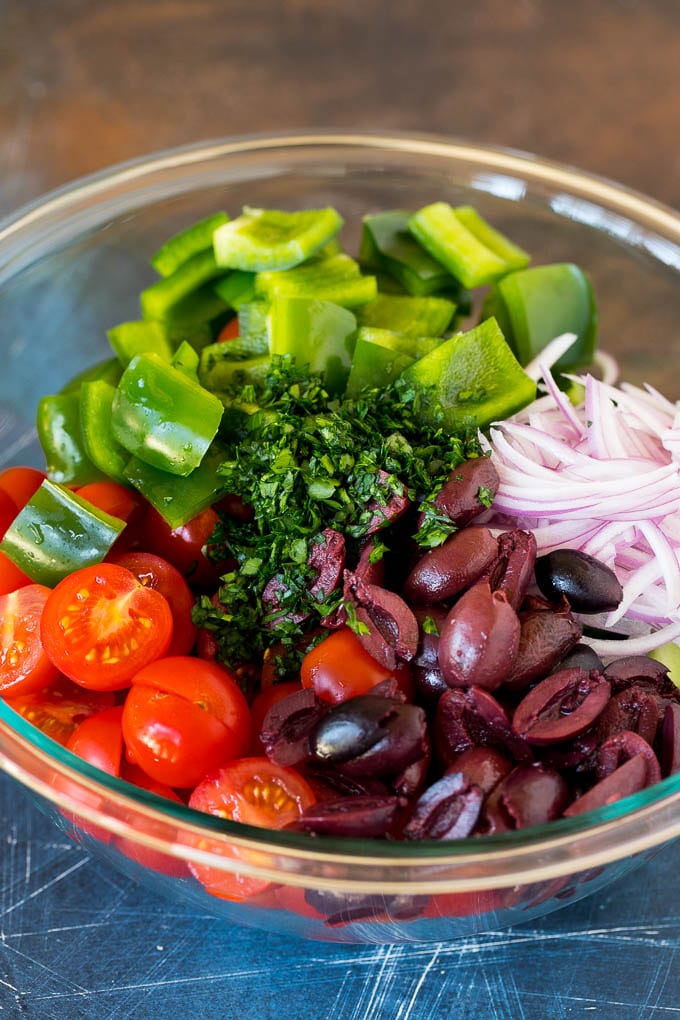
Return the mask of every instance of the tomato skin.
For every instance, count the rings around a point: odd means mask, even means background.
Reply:
[[[0,539],[4,536],[11,523],[13,522],[18,513],[17,505],[10,495],[0,487]]]
[[[54,666],[77,683],[94,690],[118,690],[129,686],[133,676],[143,667],[165,654],[172,637],[172,615],[168,602],[159,592],[144,587],[130,571],[116,564],[102,563],[75,572],[61,581],[50,593],[44,607],[40,630],[44,650]]]
[[[184,525],[173,529],[151,505],[147,511],[143,527],[142,547],[148,551],[160,556],[177,568],[193,587],[215,586],[218,582],[222,568],[207,557],[206,552],[219,519],[215,510],[209,507]]]
[[[165,560],[155,554],[142,552],[127,552],[109,557],[109,562],[113,562],[131,571],[145,587],[158,591],[167,599],[173,618],[173,636],[166,654],[170,656],[187,656],[194,646],[198,631],[192,620],[194,598],[187,583],[178,570]]]
[[[247,750],[250,738],[250,714],[246,700],[230,672],[217,664],[190,657],[178,656],[159,660],[137,673],[126,698],[123,715],[123,733],[129,760],[138,765],[154,780],[178,788],[195,787],[204,776]]]
[[[18,510],[22,509],[47,477],[46,473],[35,468],[26,466],[14,466],[6,469],[0,473],[0,488],[12,498]]]
[[[31,579],[19,569],[9,557],[0,549],[0,595],[4,595],[17,590],[17,589],[33,583]]]
[[[75,730],[66,743],[67,749],[110,775],[120,777],[123,748],[123,741],[121,725],[123,706],[114,706],[102,710],[85,719]]]
[[[202,781],[190,796],[189,806],[204,812],[247,824],[274,829],[280,829],[293,822],[315,801],[314,793],[308,783],[293,769],[276,765],[263,757],[251,757],[232,761]],[[246,874],[223,871],[215,868],[191,863],[190,867],[195,876],[212,895],[231,900],[251,899],[269,886],[268,881]],[[200,847],[236,860],[248,861],[248,850],[212,842],[208,836],[200,842]]]
[[[128,522],[136,514],[143,512],[143,507],[141,499],[137,493],[114,481],[100,481],[89,483],[76,489],[79,496],[105,512]]]
[[[55,682],[33,693],[6,698],[7,703],[24,718],[60,744],[65,747],[70,736],[85,719],[103,709],[113,707],[115,697],[113,692],[103,691],[89,691],[64,676],[59,676]]]
[[[240,324],[238,315],[236,315],[223,327],[217,337],[216,342],[223,342],[238,338],[240,335]]]
[[[352,697],[365,694],[382,681],[392,678],[399,679],[399,670],[392,671],[378,663],[363,647],[349,627],[343,627],[332,633],[307,653],[301,664],[301,679],[303,687],[312,689],[320,699],[333,703],[340,703]]]
[[[29,584],[0,597],[0,695],[5,696],[25,695],[42,689],[58,677],[59,671],[50,660],[42,645],[40,635],[41,617],[51,592],[49,588],[36,584]]]

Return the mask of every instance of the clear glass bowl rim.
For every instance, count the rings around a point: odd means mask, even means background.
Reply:
[[[231,871],[236,863],[219,854],[220,843],[256,852],[238,861],[238,871],[303,885],[313,877],[315,886],[349,890],[370,889],[378,879],[385,892],[413,891],[413,882],[423,891],[482,889],[537,881],[599,866],[654,848],[680,835],[680,773],[618,803],[588,814],[513,833],[460,842],[385,843],[372,840],[316,838],[297,833],[265,830],[214,818],[165,801],[100,772],[50,740],[0,700],[0,767],[28,788],[59,807],[148,848]],[[334,149],[371,159],[406,154],[460,166],[479,166],[558,193],[566,192],[583,198],[665,240],[680,245],[680,216],[667,206],[612,181],[523,152],[423,134],[411,135],[314,130],[291,133],[241,136],[180,147],[130,161],[77,180],[35,200],[0,222],[0,287],[40,257],[149,198],[164,198],[201,187],[200,169],[240,156],[276,155],[280,167],[287,153],[296,153],[295,169],[305,166],[298,154],[332,154]],[[68,779],[85,797],[56,790],[45,777],[56,772]],[[196,843],[209,835],[213,850],[198,849]],[[93,805],[92,795],[107,800],[105,812]]]

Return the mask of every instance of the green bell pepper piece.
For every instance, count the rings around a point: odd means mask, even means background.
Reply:
[[[335,209],[329,208],[292,212],[244,207],[242,215],[218,228],[213,238],[215,256],[218,266],[248,271],[282,270],[291,268],[299,264],[322,248],[336,235],[343,224],[343,220]]]
[[[450,300],[440,297],[419,297],[404,295],[379,294],[374,301],[357,311],[357,320],[360,326],[389,329],[410,336],[441,336],[450,324],[456,311],[456,305]]]
[[[205,286],[224,274],[224,270],[216,263],[212,249],[196,253],[184,262],[170,275],[158,281],[140,293],[140,303],[144,319],[181,322],[187,322],[192,318],[196,321],[204,321],[213,317],[226,307],[226,303],[215,293],[212,285],[204,290]],[[204,313],[206,303],[210,314]]]
[[[426,296],[446,288],[454,288],[460,285],[418,242],[408,230],[408,223],[411,213],[400,209],[364,216],[359,256],[362,263],[368,267],[388,274],[396,280],[407,293],[417,296]]]
[[[48,476],[53,482],[78,486],[102,479],[102,474],[89,458],[82,440],[80,416],[80,398],[77,390],[65,393],[45,396],[39,401],[37,412],[36,424],[39,441],[44,454]]]
[[[79,394],[83,383],[100,379],[116,386],[122,374],[122,368],[117,358],[109,358],[85,369],[70,379],[60,390],[60,394]]]
[[[406,368],[414,363],[415,357],[384,342],[375,334],[388,333],[381,330],[359,330],[344,397],[357,399],[363,389],[383,389],[396,379]]]
[[[172,358],[171,365],[175,368],[197,383],[199,382],[198,376],[199,354],[187,341],[183,341],[176,350]]]
[[[102,511],[66,488],[45,480],[8,528],[0,545],[0,550],[12,560],[34,582],[52,587],[75,570],[101,562],[125,527],[125,522]]]
[[[297,297],[276,297],[272,304],[270,318],[271,355],[291,355],[300,366],[308,365],[311,372],[320,373],[329,392],[336,395],[344,391],[350,371],[355,344],[357,323],[354,314],[349,310],[330,302]]]
[[[101,472],[119,482],[126,484],[124,469],[129,457],[128,451],[118,443],[113,433],[112,424],[112,408],[117,388],[104,380],[94,380],[83,384],[80,394],[80,422],[82,443],[88,456],[92,462]]]
[[[222,414],[222,403],[218,398],[181,372],[151,353],[135,356],[125,370],[116,391],[112,409],[112,428],[115,439],[131,453],[147,463],[176,475],[186,476],[198,466],[218,430]]]
[[[151,263],[158,273],[164,277],[172,275],[182,264],[198,253],[212,248],[213,233],[220,226],[227,222],[229,218],[225,212],[220,211],[195,223],[171,237],[151,258]]]
[[[271,299],[277,296],[304,297],[330,301],[347,308],[355,308],[373,300],[378,292],[375,276],[362,276],[357,262],[345,253],[324,257],[315,257],[290,270],[258,272],[255,278],[256,292]]]
[[[124,367],[138,354],[153,353],[167,361],[171,361],[174,352],[182,342],[187,341],[198,351],[211,342],[212,334],[209,325],[205,322],[192,325],[177,325],[156,320],[140,320],[121,323],[107,331],[107,336],[120,364]]]
[[[223,492],[223,486],[217,472],[226,455],[225,449],[217,441],[209,449],[198,467],[187,476],[180,477],[154,467],[134,457],[128,461],[125,471],[126,481],[142,494],[145,498],[164,518],[173,530],[185,524],[215,502]]]
[[[472,428],[485,428],[493,421],[505,419],[532,401],[536,394],[536,384],[521,368],[505,339],[495,319],[489,318],[473,329],[450,338],[407,368],[396,381],[399,389],[417,399],[419,412],[427,422],[454,432]]]
[[[455,209],[445,202],[437,202],[422,208],[409,219],[408,226],[411,233],[428,252],[444,266],[466,287],[474,287],[494,282],[512,270],[522,268],[529,263],[529,255],[511,242],[482,219],[471,206],[463,206]]]
[[[597,308],[591,284],[587,276],[578,266],[568,263],[556,263],[517,271],[507,275],[494,286],[482,309],[482,317],[494,315],[521,365],[526,365],[554,338],[566,332],[576,333],[577,340],[553,367],[553,371],[560,372],[587,366],[592,362],[597,340],[598,322]]]
[[[204,387],[214,393],[230,395],[241,390],[246,386],[252,385],[257,388],[262,386],[271,366],[271,360],[268,353],[247,358],[231,358],[227,357],[217,358],[212,351],[207,356],[203,352],[199,369],[199,379]]]
[[[216,282],[213,286],[216,293],[228,306],[238,312],[243,304],[252,301],[256,295],[255,285],[256,273],[239,270],[235,270],[228,273]]]

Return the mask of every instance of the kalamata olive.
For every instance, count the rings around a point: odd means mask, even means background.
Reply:
[[[400,798],[395,795],[381,796],[349,796],[329,801],[317,802],[305,810],[295,824],[295,828],[321,835],[367,838],[384,836],[394,823],[401,805]]]
[[[425,737],[426,751],[421,757],[409,765],[395,776],[390,778],[389,783],[391,789],[397,794],[403,797],[412,797],[419,794],[425,787],[429,774],[432,756],[429,736]]]
[[[376,660],[389,669],[394,669],[401,662],[410,661],[416,653],[419,636],[418,623],[411,609],[401,597],[388,589],[365,582],[355,573],[345,571],[345,598],[354,605],[356,617],[360,625],[357,636],[364,647]]]
[[[656,696],[637,684],[633,684],[611,698],[598,720],[598,733],[602,742],[622,730],[633,731],[638,734],[650,745],[654,743],[662,712],[659,700]]]
[[[487,799],[480,819],[479,834],[486,834],[526,828],[548,822],[560,817],[572,798],[566,780],[556,771],[540,763],[534,763],[529,765],[516,767],[498,783]]]
[[[625,762],[639,755],[643,757],[647,764],[647,772],[646,785],[652,785],[661,780],[661,769],[655,753],[651,746],[637,733],[625,729],[606,739],[598,749],[596,764],[596,774],[598,781],[603,779],[610,775]]]
[[[406,493],[406,488],[402,483],[394,482],[391,475],[383,469],[379,469],[377,474],[383,491],[380,499],[371,499],[367,505],[367,510],[371,512],[371,516],[365,528],[365,534],[370,535],[380,530],[399,519],[408,509],[411,502]]]
[[[471,834],[476,824],[483,801],[483,794],[480,788],[471,783],[463,773],[453,773],[446,775],[434,783],[418,798],[410,818],[403,830],[403,838],[410,840],[437,839],[456,839],[463,838]]]
[[[403,587],[404,596],[408,602],[432,604],[450,599],[474,584],[496,558],[498,554],[498,543],[487,528],[479,526],[470,526],[452,535],[441,545],[431,549],[423,555],[410,572]]]
[[[315,578],[309,588],[310,594],[320,602],[326,598],[339,586],[345,564],[345,540],[342,532],[329,528],[324,530],[312,545],[308,559],[308,564],[315,573]],[[308,612],[286,609],[286,597],[288,590],[281,577],[275,575],[266,585],[262,594],[262,603],[267,613],[267,627],[277,627],[283,619],[293,623],[300,623],[310,616]]]
[[[261,728],[260,739],[267,755],[276,764],[290,766],[299,765],[312,757],[310,742],[310,733],[327,710],[327,705],[319,700],[311,689],[303,689],[287,696],[274,704],[267,713]]]
[[[436,708],[433,725],[434,742],[438,756],[447,766],[452,765],[463,752],[475,747],[495,747],[520,762],[532,761],[532,753],[529,744],[513,728],[506,713],[497,700],[486,690],[474,687],[448,689],[441,697]]]
[[[468,749],[455,757],[451,766],[446,770],[445,774],[456,772],[463,773],[469,782],[480,788],[484,795],[488,795],[503,777],[510,772],[513,766],[511,759],[492,747],[475,746]]]
[[[559,549],[537,558],[535,565],[536,584],[547,599],[559,600],[562,596],[566,597],[575,612],[587,614],[611,611],[617,608],[623,596],[621,584],[615,574],[606,564],[579,550],[565,548]]]
[[[564,817],[572,817],[613,803],[645,788],[647,784],[648,768],[647,761],[643,755],[639,754],[627,761],[604,779],[598,782],[582,795],[570,804],[564,812]]]
[[[539,683],[524,697],[515,710],[513,717],[513,727],[532,745],[542,745],[562,742],[586,730],[602,712],[610,697],[610,685],[604,677],[595,671],[587,672],[578,668],[572,668],[547,677]]]
[[[441,606],[424,606],[413,606],[413,611],[419,626],[419,641],[415,656],[411,659],[412,674],[417,694],[417,700],[427,708],[434,706],[443,692],[449,689],[439,666],[438,654],[440,631],[448,614],[448,608]]]
[[[600,742],[599,718],[592,725],[582,732],[564,741],[535,748],[542,762],[558,770],[572,770],[576,773],[590,772],[594,766],[597,749]]]
[[[661,762],[663,775],[668,776],[680,770],[680,705],[672,703],[666,707],[661,730]]]
[[[594,669],[602,673],[604,672],[604,666],[601,659],[593,649],[588,645],[579,642],[568,652],[564,656],[550,671],[552,673],[561,671],[563,669],[579,667],[587,671]]]
[[[511,669],[519,648],[520,624],[517,615],[502,592],[492,592],[488,583],[479,582],[462,595],[449,613],[440,634],[439,663],[444,678],[450,686],[476,686],[491,690],[497,688]]]
[[[498,545],[498,556],[490,571],[489,579],[492,590],[502,591],[514,609],[518,612],[533,579],[536,556],[536,540],[532,532],[517,529],[499,534],[497,541]]]
[[[626,656],[611,661],[603,671],[605,676],[612,684],[612,689],[616,693],[630,685],[642,681],[649,681],[661,691],[667,694],[671,692],[665,689],[668,678],[668,667],[662,663],[647,656]]]
[[[574,617],[565,599],[558,605],[532,598],[528,607],[519,614],[520,626],[519,646],[515,659],[504,680],[506,686],[513,689],[522,689],[547,675],[555,664],[577,643],[582,634],[582,626]]]
[[[362,695],[333,706],[321,719],[310,735],[310,748],[316,760],[333,765],[344,773],[361,777],[392,775],[401,771],[427,753],[427,730],[424,710],[415,705],[395,703],[389,699],[368,695]]]
[[[499,481],[498,474],[491,460],[485,456],[463,462],[451,471],[449,478],[433,501],[437,509],[447,515],[460,529],[487,510],[489,504],[497,492]],[[417,526],[422,525],[422,518]]]

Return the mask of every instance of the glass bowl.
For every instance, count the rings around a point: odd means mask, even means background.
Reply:
[[[0,465],[42,462],[32,422],[40,395],[55,391],[80,369],[109,355],[105,329],[138,316],[137,295],[154,278],[147,259],[173,231],[220,208],[236,213],[243,204],[287,208],[336,205],[347,222],[343,238],[348,250],[357,251],[362,214],[390,208],[414,208],[436,200],[470,203],[541,261],[575,261],[591,274],[601,310],[601,345],[619,359],[625,379],[650,382],[672,397],[680,392],[677,324],[680,319],[680,217],[668,208],[604,180],[524,154],[433,138],[340,133],[303,134],[225,140],[157,155],[81,180],[31,205],[0,226],[0,349],[4,353],[0,385]],[[353,942],[444,940],[529,920],[592,892],[631,869],[680,833],[680,774],[599,812],[525,831],[453,843],[400,843],[322,838],[261,830],[197,813],[106,776],[60,747],[17,715],[0,698],[0,766],[28,790],[60,827],[105,861],[167,894],[227,920],[316,939]],[[258,879],[254,896],[238,901],[211,896],[191,874],[189,862]]]

